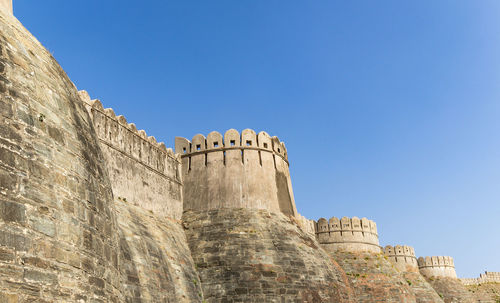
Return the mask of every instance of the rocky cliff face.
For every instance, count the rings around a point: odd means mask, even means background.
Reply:
[[[477,302],[492,303],[496,303],[500,302],[500,283],[482,283],[477,285],[469,285],[465,287],[474,298]]]
[[[272,213],[265,210],[233,209],[221,209],[209,211],[195,212],[191,211],[184,213],[183,218],[190,249],[201,279],[203,291],[207,302],[354,302],[348,280],[340,268],[319,246],[316,240],[310,235],[305,233],[284,214]]]

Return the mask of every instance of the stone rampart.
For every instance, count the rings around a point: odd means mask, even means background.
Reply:
[[[429,257],[419,257],[417,261],[420,273],[424,276],[428,278],[435,277],[442,277],[457,278],[455,270],[453,258],[448,256],[435,256]]]
[[[105,155],[109,176],[111,180],[113,193],[115,198],[137,205],[158,215],[180,219],[182,215],[182,181],[180,173],[181,167],[180,157],[174,155],[172,149],[166,147],[164,143],[158,143],[153,136],[147,136],[145,130],[137,130],[135,124],[127,122],[124,116],[116,116],[111,108],[104,109],[99,100],[91,100],[86,91],[80,91],[79,95],[86,104],[99,139],[101,149]]]
[[[500,272],[487,272],[487,271],[483,274],[479,274],[481,275],[477,278],[460,278],[461,282],[465,285],[477,285],[483,283],[500,283]]]
[[[275,212],[280,211],[286,215],[297,216],[289,171],[289,167],[285,145],[276,137],[271,137],[265,132],[256,133],[250,129],[245,129],[240,135],[237,130],[229,129],[223,136],[218,132],[210,132],[206,138],[200,134],[194,136],[191,141],[180,137],[176,138],[175,147],[176,153],[181,154],[182,160],[182,171],[184,183],[184,210],[204,210],[224,208],[238,208],[265,209]]]
[[[6,15],[12,15],[13,13],[13,9],[12,0],[0,0],[0,13],[4,13]]]
[[[320,244],[330,251],[342,250],[358,252],[359,251],[368,251],[377,253],[381,252],[381,248],[379,244],[377,229],[375,222],[366,218],[359,219],[358,217],[348,218],[347,216],[340,219],[333,217],[328,221],[321,217],[316,224],[316,235]]]
[[[384,249],[384,253],[388,258],[395,266],[395,267],[404,272],[418,272],[418,264],[414,249],[413,247],[404,245],[398,245],[394,246],[388,245]]]

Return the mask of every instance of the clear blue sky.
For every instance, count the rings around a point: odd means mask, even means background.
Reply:
[[[18,18],[54,55],[79,89],[86,89],[91,95],[171,147],[175,136],[191,137],[196,134],[217,130],[222,132],[229,128],[265,130],[287,142],[297,208],[308,218],[339,216],[365,216],[377,221],[382,245],[402,243],[414,246],[418,255],[450,255],[454,257],[459,276],[475,277],[484,270],[500,272],[500,1],[302,1],[38,1],[14,0],[14,10]]]

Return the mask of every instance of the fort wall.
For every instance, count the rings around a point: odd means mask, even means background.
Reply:
[[[487,272],[487,271],[483,274],[479,274],[481,275],[477,278],[460,278],[461,282],[465,285],[475,285],[483,283],[500,283],[500,272]]]
[[[7,15],[12,15],[13,13],[13,9],[12,0],[0,0],[0,13],[3,13]]]
[[[138,130],[133,123],[128,123],[124,116],[116,116],[111,108],[104,109],[99,100],[91,100],[86,91],[79,91],[80,98],[84,101],[89,112],[99,139],[100,147],[104,154],[112,186],[112,190],[115,198],[139,206],[160,216],[165,216],[180,219],[182,215],[182,182],[180,170],[181,163],[179,157],[174,155],[172,150],[166,148],[164,143],[158,143],[154,137],[146,135],[145,130]]]
[[[418,264],[414,249],[413,247],[404,245],[398,245],[394,246],[388,245],[384,249],[384,253],[388,258],[395,266],[398,270],[405,272],[418,272]]]
[[[320,218],[316,224],[316,236],[320,244],[329,251],[334,251],[341,250],[357,252],[360,251],[367,251],[377,253],[381,253],[381,248],[379,244],[377,228],[375,222],[366,218],[359,219],[358,217],[349,218],[345,217],[340,219],[333,217],[328,220]]]
[[[265,209],[275,212],[281,212],[287,215],[296,216],[297,212],[294,199],[290,176],[286,147],[277,137],[271,137],[265,132],[257,133],[250,129],[245,129],[240,135],[238,131],[230,129],[223,135],[215,131],[208,134],[206,138],[200,134],[194,136],[191,141],[180,137],[176,138],[175,147],[176,153],[181,154],[182,160],[182,172],[184,183],[184,210],[204,210],[226,208],[238,208]]]
[[[455,270],[453,258],[448,256],[434,256],[430,257],[429,256],[425,257],[419,257],[417,261],[420,273],[424,276],[428,278],[435,277],[442,277],[457,278]]]

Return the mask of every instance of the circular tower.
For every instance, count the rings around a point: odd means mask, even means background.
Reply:
[[[340,219],[333,217],[328,221],[323,218],[319,219],[316,225],[316,233],[318,241],[328,251],[335,251],[339,250],[356,252],[361,251],[365,251],[377,253],[382,252],[379,243],[377,229],[375,222],[366,218],[359,219],[358,217],[349,218],[345,217]]]
[[[296,216],[297,215],[291,183],[287,153],[284,143],[276,137],[271,137],[265,132],[257,133],[250,129],[245,129],[241,134],[236,130],[230,129],[223,135],[215,131],[206,136],[199,134],[194,136],[191,141],[177,136],[175,143],[175,149],[182,157],[182,172],[184,187],[184,210],[205,210],[227,208],[264,209],[274,212],[281,212],[286,215]]]
[[[406,272],[408,271],[413,272],[418,272],[418,266],[417,259],[415,255],[414,247],[403,245],[405,246],[399,245],[394,246],[388,245],[384,249],[384,253],[395,266],[397,268],[401,271]]]
[[[429,256],[425,257],[419,257],[418,262],[419,270],[421,274],[428,278],[435,277],[442,277],[457,278],[455,270],[453,258],[448,256],[434,256],[430,257]]]

